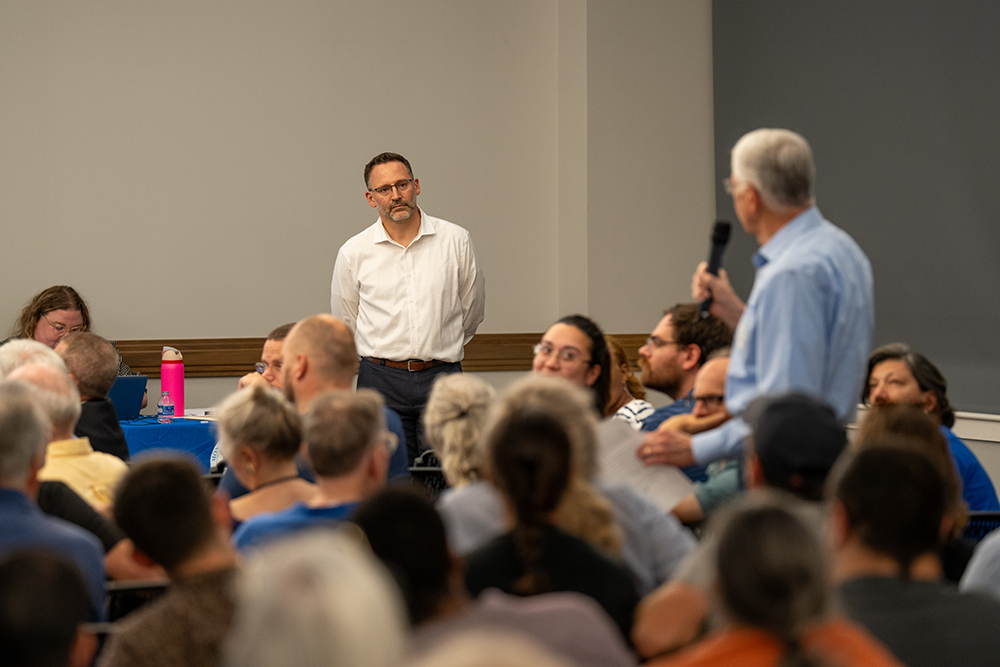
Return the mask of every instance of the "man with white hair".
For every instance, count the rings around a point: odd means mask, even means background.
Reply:
[[[755,236],[760,246],[752,258],[757,272],[748,301],[744,304],[735,293],[724,270],[714,277],[703,262],[694,275],[692,290],[695,300],[713,299],[710,313],[735,328],[724,403],[737,418],[757,396],[794,392],[806,393],[831,405],[840,424],[849,423],[855,415],[874,329],[873,282],[870,261],[850,235],[824,219],[816,205],[813,192],[814,166],[811,148],[802,136],[784,129],[758,129],[743,136],[732,149],[731,176],[723,181],[743,229]],[[750,429],[739,417],[716,429],[693,436],[670,430],[651,432],[643,446],[644,461],[682,466],[706,463],[738,454]]]
[[[12,371],[7,377],[12,380],[22,380],[33,386],[36,401],[48,417],[52,425],[51,439],[46,450],[46,462],[37,475],[40,481],[62,481],[98,511],[107,512],[113,499],[113,489],[128,469],[128,465],[116,456],[93,450],[88,438],[75,438],[74,429],[81,413],[81,404],[76,386],[67,373],[53,365],[37,363],[29,363]]]
[[[33,500],[38,488],[37,474],[43,462],[50,431],[48,419],[34,401],[31,389],[20,381],[0,381],[0,527],[0,557],[29,550],[42,550],[68,557],[79,568],[87,587],[90,600],[89,620],[96,621],[103,618],[104,586],[103,551],[96,537],[67,522],[45,515]]]

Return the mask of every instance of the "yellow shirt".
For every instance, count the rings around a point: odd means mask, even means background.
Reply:
[[[128,469],[127,464],[115,456],[93,450],[88,439],[84,437],[50,442],[47,447],[45,464],[39,472],[38,479],[44,481],[59,481],[64,483],[99,511],[106,512],[113,501],[114,488]]]

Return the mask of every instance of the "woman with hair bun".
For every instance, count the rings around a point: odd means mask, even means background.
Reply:
[[[467,560],[466,585],[474,596],[491,586],[512,594],[527,596],[556,591],[574,591],[590,596],[603,607],[627,639],[630,633],[635,606],[639,599],[629,571],[622,565],[586,542],[557,528],[553,518],[573,480],[573,449],[569,434],[558,419],[537,407],[519,406],[498,415],[487,432],[485,442],[493,481],[500,490],[513,526],[512,530],[469,555]]]

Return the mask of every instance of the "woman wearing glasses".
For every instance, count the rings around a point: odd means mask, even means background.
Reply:
[[[35,295],[31,301],[25,306],[14,326],[11,337],[1,342],[1,345],[13,339],[34,339],[54,349],[66,334],[91,330],[91,321],[88,306],[82,297],[74,288],[64,285],[57,285],[48,288]],[[131,374],[130,368],[119,358],[119,376]]]

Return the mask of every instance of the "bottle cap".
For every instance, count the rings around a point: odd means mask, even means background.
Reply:
[[[174,362],[183,361],[183,357],[181,353],[178,349],[164,345],[161,357],[161,361]]]

